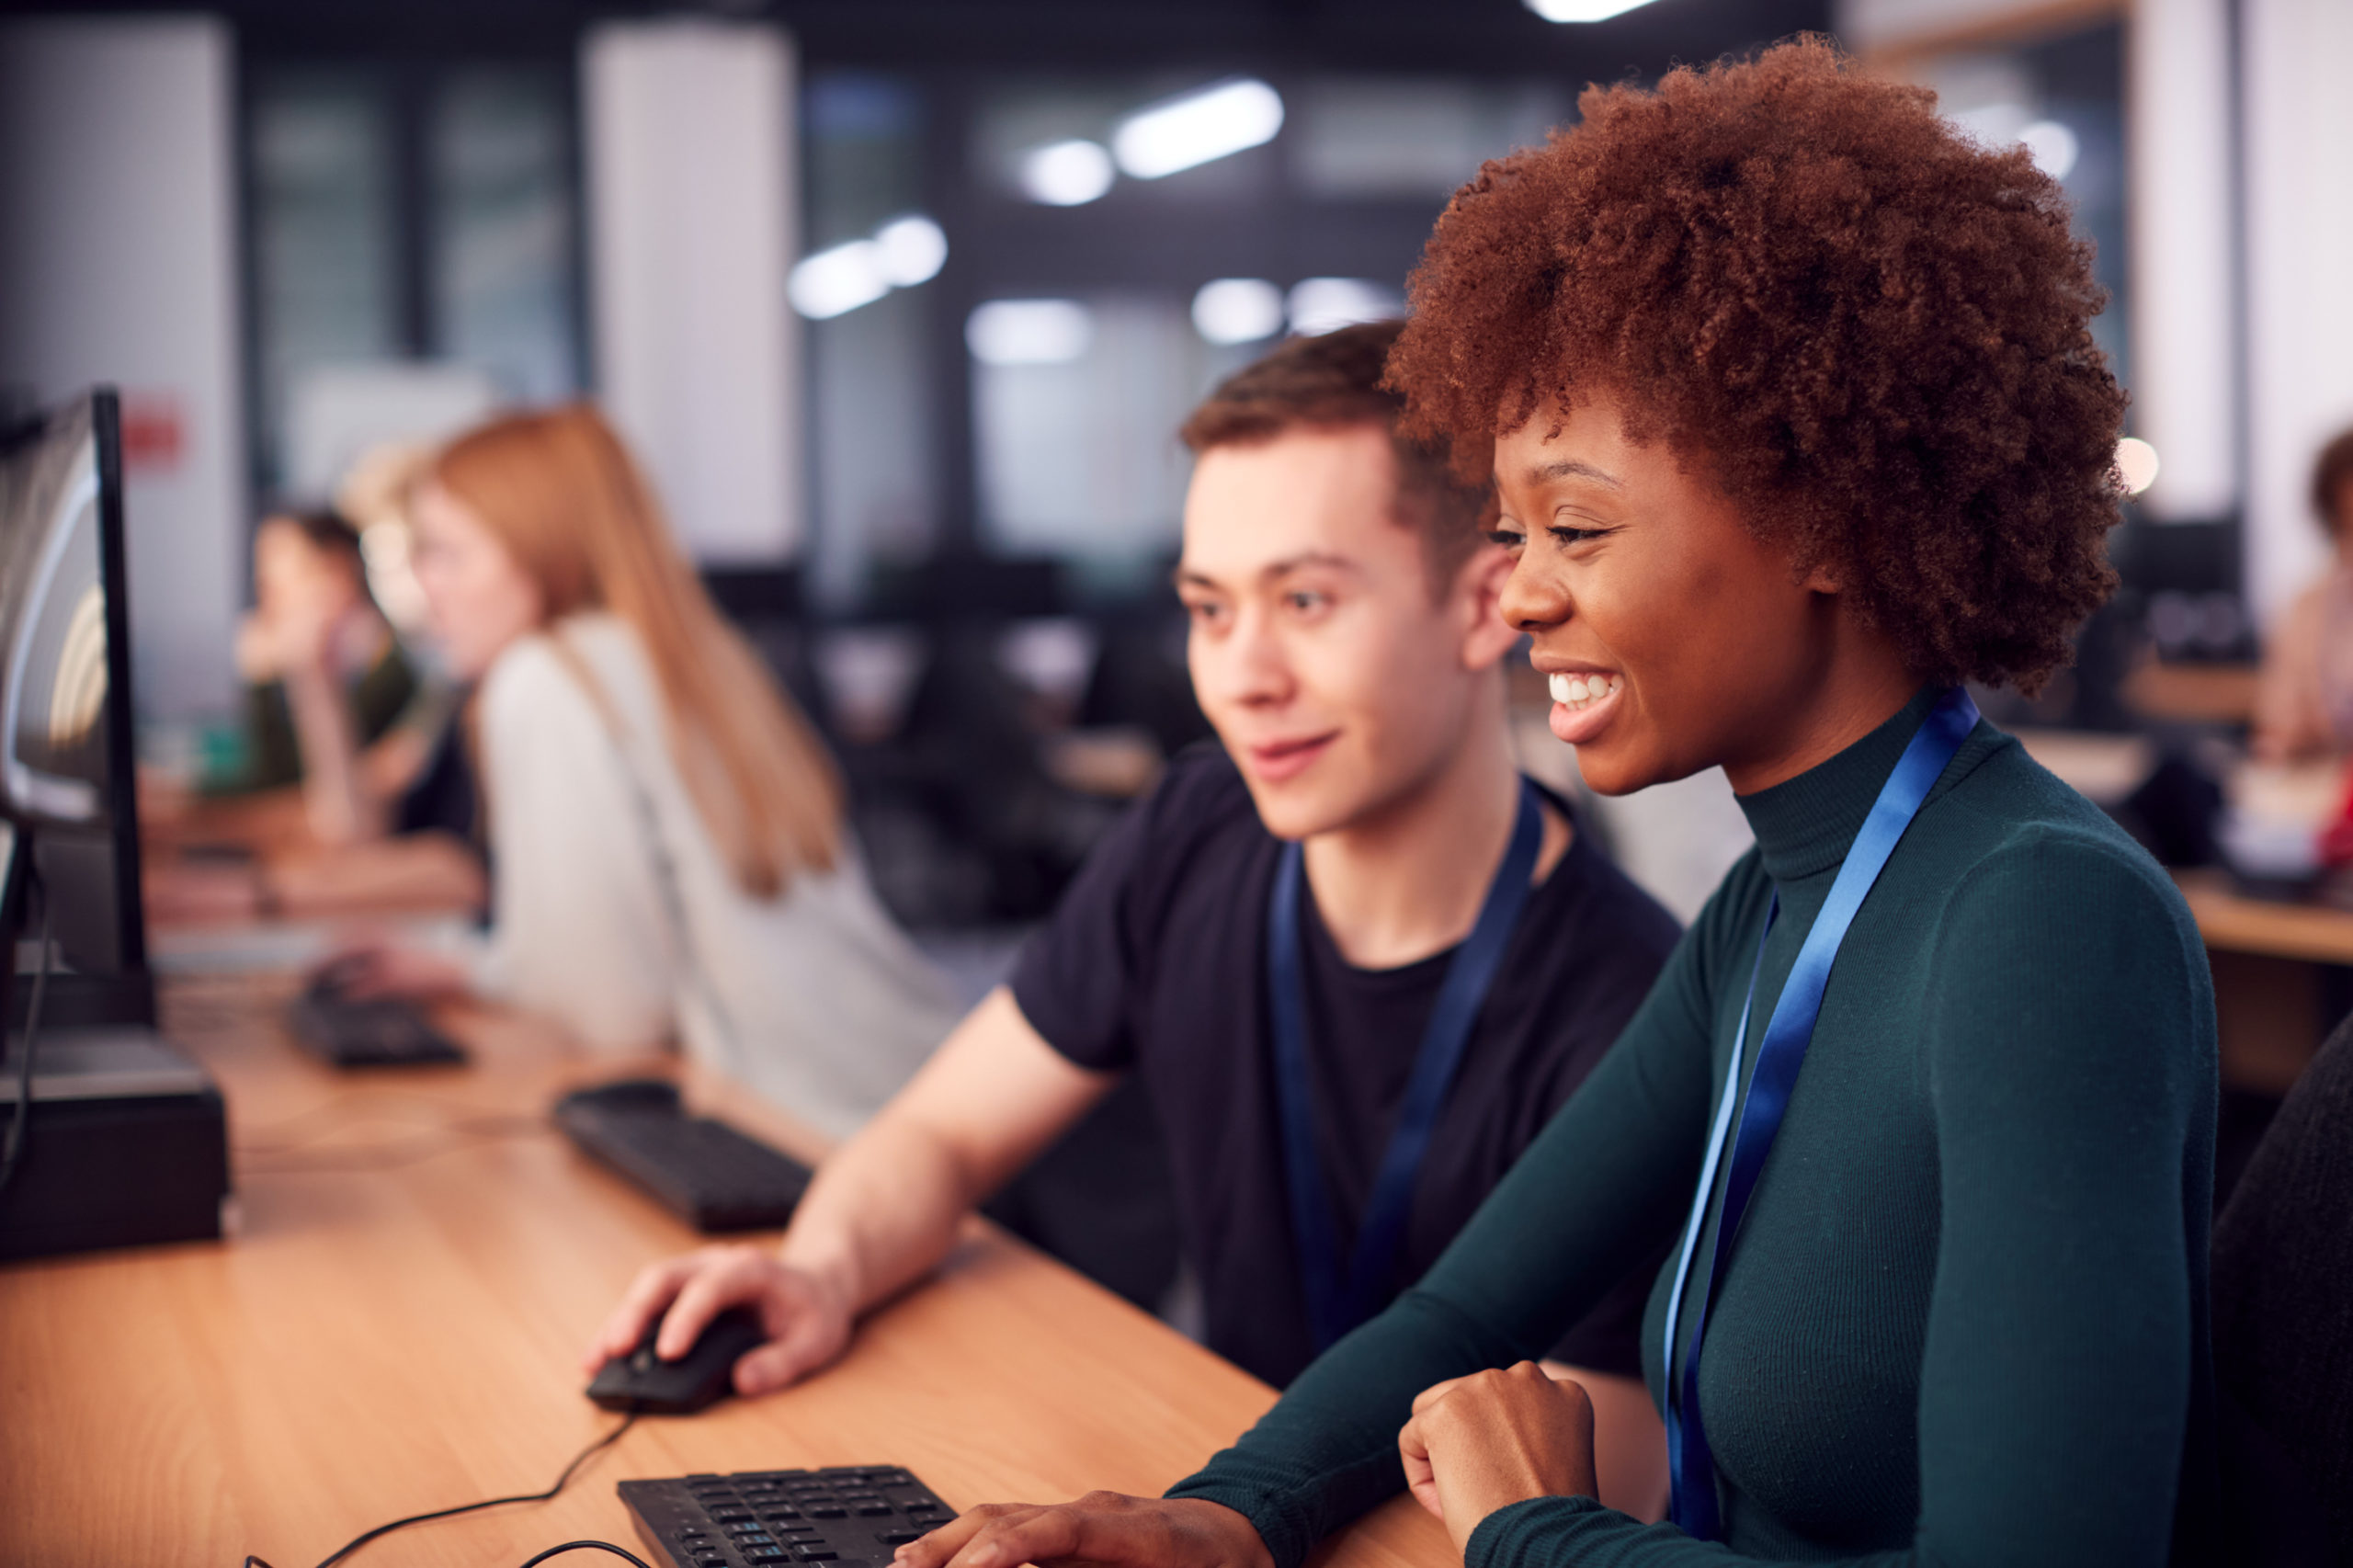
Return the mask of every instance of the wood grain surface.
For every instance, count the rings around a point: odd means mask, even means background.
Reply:
[[[745,1093],[676,1065],[585,1059],[521,1017],[468,1009],[444,1020],[477,1054],[472,1067],[368,1075],[335,1073],[298,1054],[277,1020],[292,981],[182,976],[166,983],[165,1029],[207,1062],[229,1097],[236,1189],[234,1234],[225,1242],[10,1265],[0,1279],[0,1565],[236,1568],[249,1551],[281,1568],[309,1568],[360,1531],[402,1515],[546,1487],[573,1455],[617,1421],[583,1398],[578,1351],[639,1267],[699,1238],[578,1154],[543,1121],[563,1087],[642,1066],[681,1077],[690,1103],[810,1153],[811,1141]],[[1155,1494],[1229,1441],[1271,1401],[1267,1388],[1052,1261],[975,1221],[949,1267],[869,1322],[843,1364],[797,1389],[685,1418],[644,1418],[556,1499],[414,1527],[361,1550],[353,1563],[509,1568],[554,1543],[593,1536],[642,1551],[614,1483],[696,1471],[883,1462],[907,1465],[951,1504],[1058,1500],[1096,1486]],[[1401,1498],[1335,1541],[1328,1556],[1345,1568],[1432,1568],[1453,1558],[1442,1529]]]

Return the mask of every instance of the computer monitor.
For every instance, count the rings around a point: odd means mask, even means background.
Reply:
[[[53,953],[44,1003],[44,1023],[153,1023],[154,1010],[141,899],[118,404],[111,389],[98,389],[0,436],[0,814],[11,826],[12,853],[29,854]],[[19,945],[18,971],[43,960]],[[13,989],[19,1010],[29,988],[20,981]]]

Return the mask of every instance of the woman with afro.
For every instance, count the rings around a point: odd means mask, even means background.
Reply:
[[[1811,40],[1660,83],[1588,91],[1579,127],[1485,168],[1443,214],[1414,284],[1415,314],[1389,367],[1419,427],[1492,475],[1517,569],[1503,602],[1552,686],[1552,727],[1609,794],[1722,766],[1758,841],[1727,876],[1618,1044],[1418,1287],[1319,1359],[1251,1432],[1164,1498],[977,1510],[902,1554],[909,1568],[1009,1568],[1028,1561],[1297,1568],[1320,1537],[1408,1484],[1474,1567],[1800,1561],[2068,1568],[2207,1561],[2213,1498],[2206,1296],[2217,1045],[2200,937],[2169,880],[2106,818],[1974,714],[1962,682],[2036,687],[2067,657],[2070,631],[2113,586],[2102,554],[2123,399],[2086,329],[2101,301],[2061,192],[2019,150],[1988,151],[1938,119],[1929,94],[1864,78]],[[1673,1518],[1648,1526],[1596,1501],[1587,1402],[1530,1359],[1644,1252],[1674,1240],[1645,1324],[1647,1379],[1670,1424]]]

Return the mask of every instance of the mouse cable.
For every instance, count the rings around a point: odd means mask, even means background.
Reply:
[[[404,1517],[366,1531],[321,1561],[316,1568],[331,1568],[367,1544],[390,1532],[416,1524],[506,1505],[547,1501],[560,1494],[576,1471],[595,1455],[618,1441],[634,1425],[638,1415],[632,1411],[613,1428],[581,1450],[566,1466],[552,1485],[540,1493],[489,1499]],[[249,1553],[242,1568],[272,1568],[268,1562]],[[606,1543],[589,1541],[556,1549],[563,1551],[583,1544],[616,1551]],[[531,1560],[536,1562],[553,1553]]]
[[[48,977],[51,967],[51,903],[29,860],[27,867],[28,892],[40,895],[41,916],[40,941],[40,958],[29,1000],[18,1068],[17,1101],[0,1151],[0,1193],[5,1193],[17,1170],[22,1154],[31,1097],[35,1046]],[[0,1020],[0,1030],[5,1030],[5,1020]]]

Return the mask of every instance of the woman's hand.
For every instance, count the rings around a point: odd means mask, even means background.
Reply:
[[[1478,1524],[1496,1509],[1542,1495],[1598,1495],[1593,1458],[1594,1426],[1592,1405],[1579,1383],[1550,1378],[1535,1362],[1524,1361],[1507,1369],[1489,1370],[1436,1384],[1419,1394],[1398,1439],[1407,1481],[1414,1496],[1444,1523],[1460,1551]]]
[[[380,940],[347,948],[313,970],[311,979],[345,998],[357,1001],[395,997],[427,1002],[458,996],[469,989],[469,976],[463,966],[451,959]]]
[[[1272,1568],[1271,1556],[1253,1525],[1242,1514],[1209,1500],[1142,1498],[1099,1491],[1059,1506],[988,1505],[976,1507],[896,1552],[895,1568],[1017,1568],[1028,1562],[1044,1568],[1065,1562],[1113,1565],[1117,1568]]]

